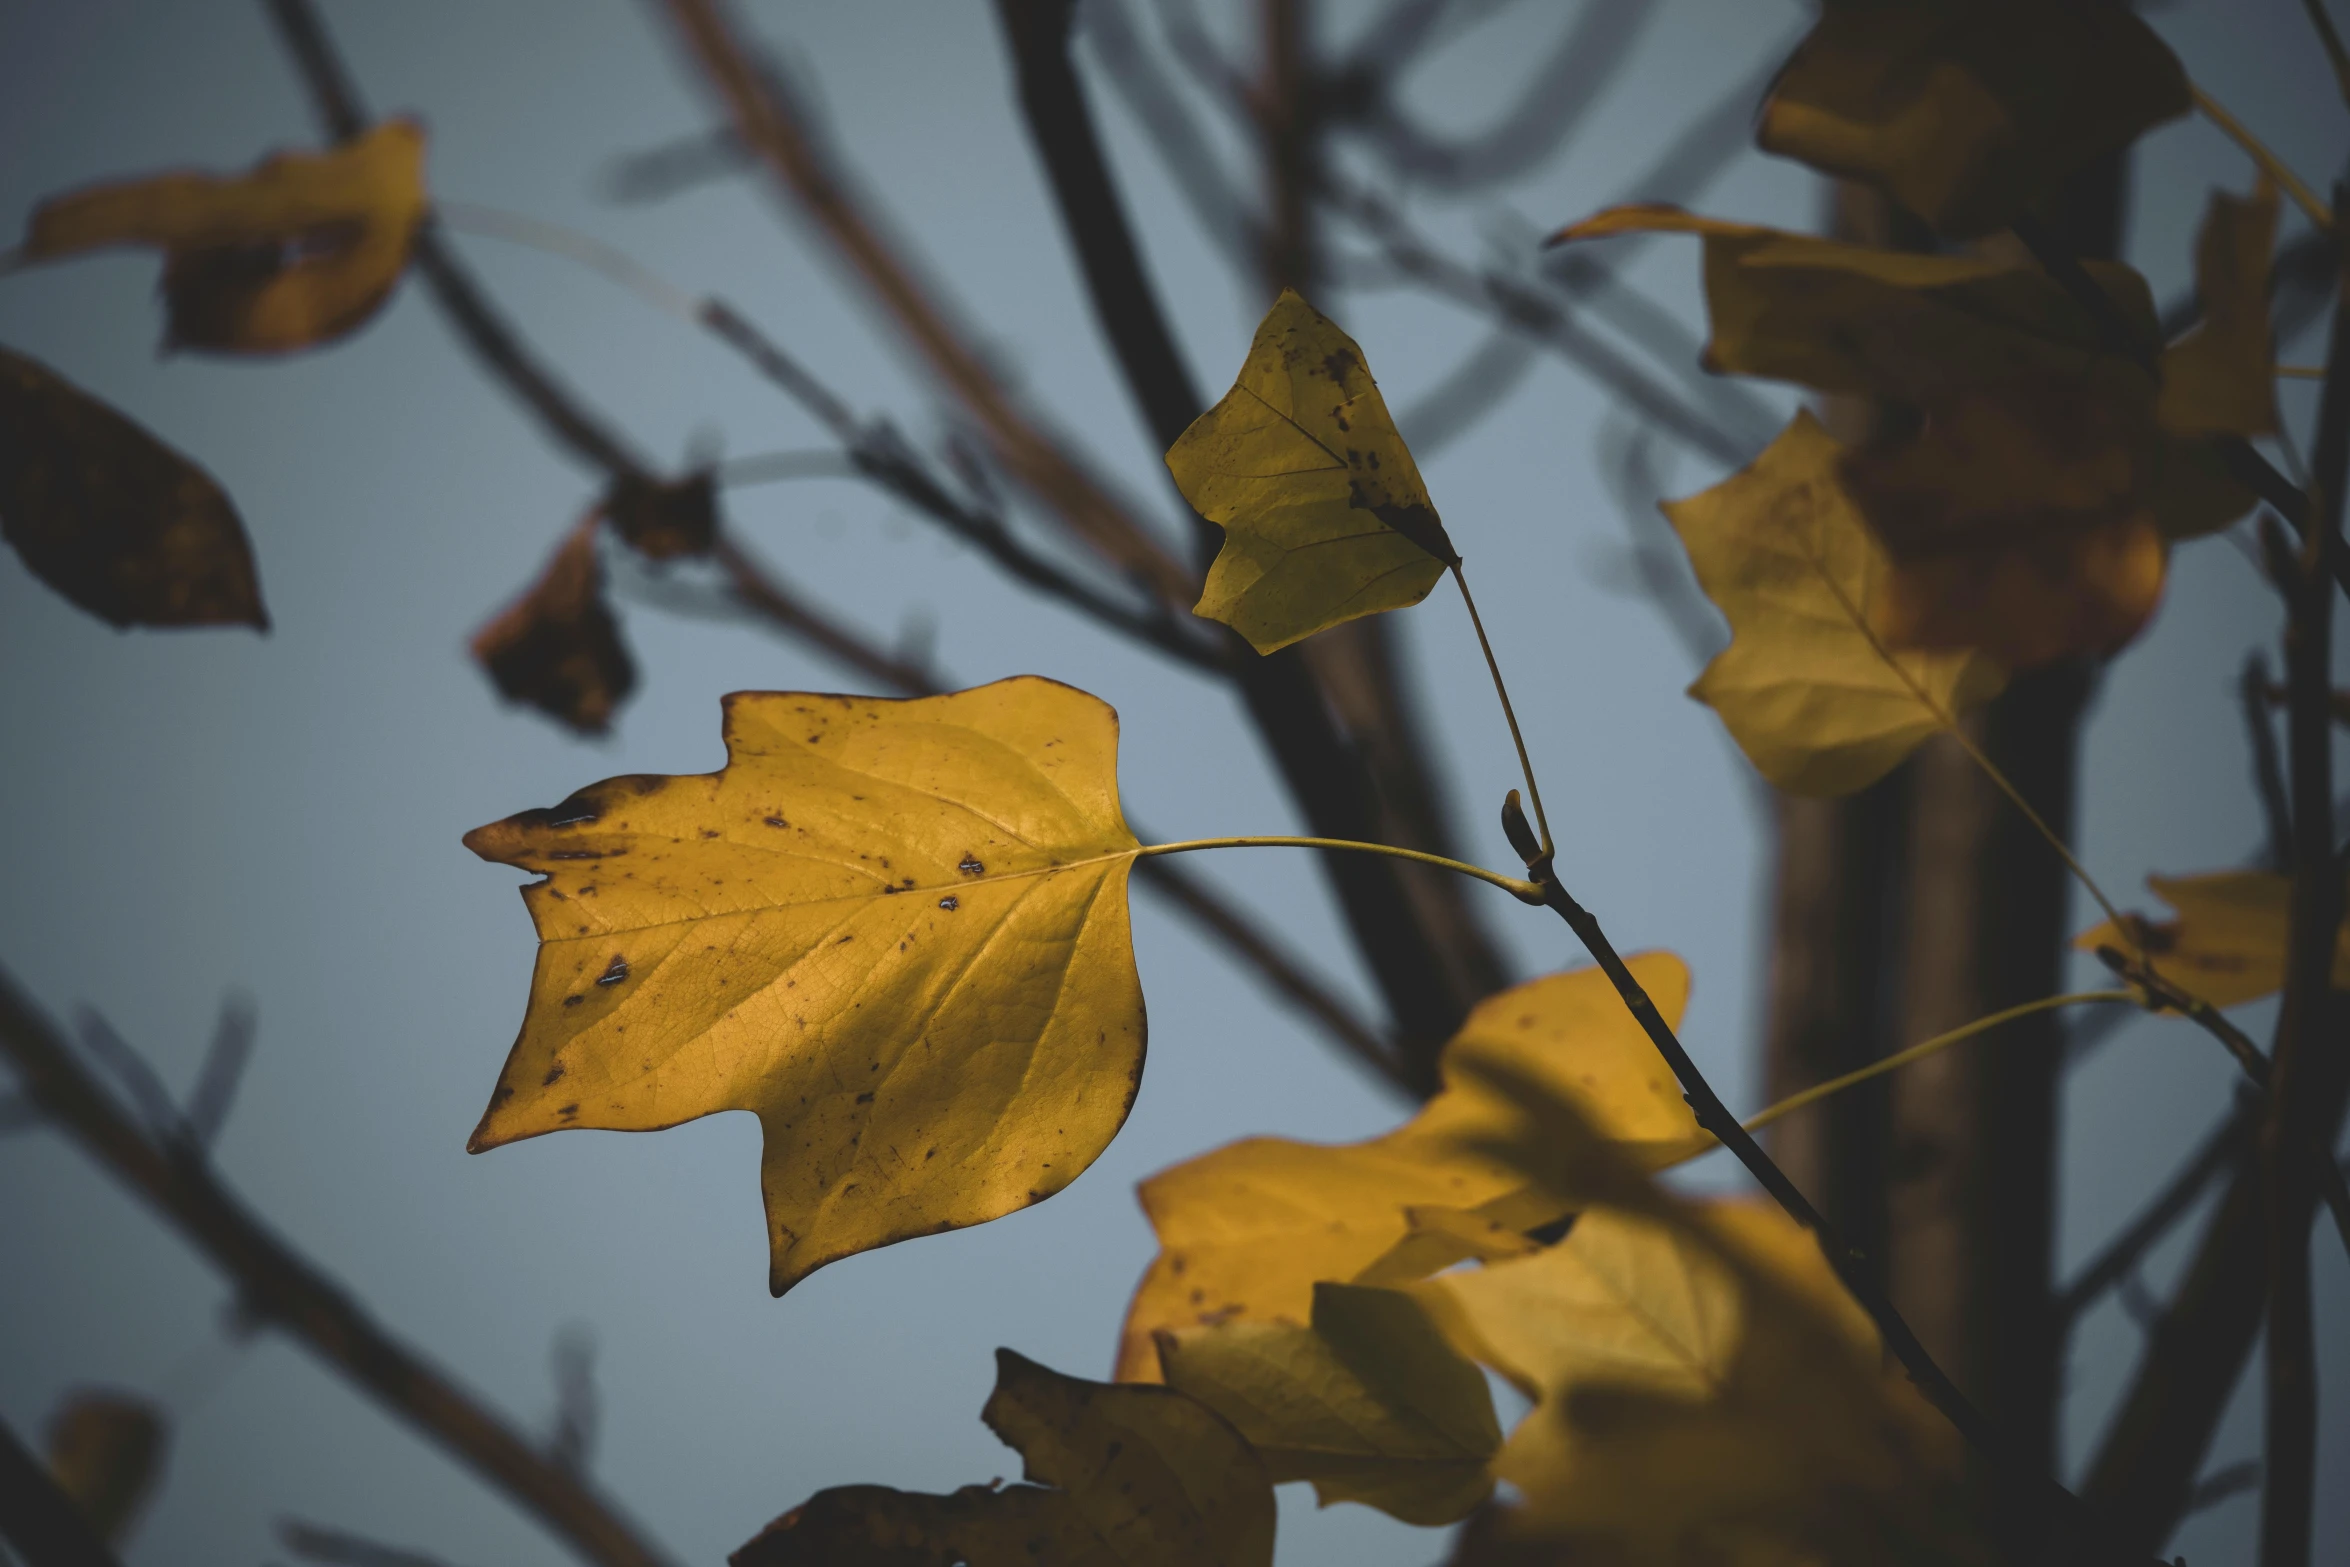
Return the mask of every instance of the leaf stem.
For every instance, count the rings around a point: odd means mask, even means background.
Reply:
[[[1495,885],[1529,905],[1540,906],[1544,901],[1543,889],[1538,883],[1508,876],[1473,864],[1430,853],[1372,842],[1314,837],[1257,835],[1197,839],[1141,846],[1135,853],[1140,858],[1210,849],[1252,847],[1294,847],[1367,853],[1431,865]]]
[[[2190,92],[2197,109],[2252,159],[2259,168],[2291,197],[2318,230],[2330,234],[2334,228],[2334,214],[2320,201],[2313,190],[2236,117],[2198,85],[2190,82]]]
[[[1542,851],[1548,855],[1556,850],[1527,748],[1509,696],[1501,670],[1480,617],[1460,563],[1456,560],[1451,566],[1451,572],[1467,609],[1511,735],[1534,811]]]
[[[2350,103],[2350,52],[2345,51],[2343,40],[2325,9],[2322,0],[2304,0],[2304,7],[2327,55],[2346,103]]]
[[[657,309],[698,326],[705,301],[665,279],[610,244],[568,226],[497,207],[461,201],[439,200],[434,203],[435,214],[452,230],[506,241],[578,262],[643,299]]]
[[[2102,990],[2045,997],[1996,1012],[1902,1050],[1862,1068],[1808,1088],[1774,1103],[1742,1123],[1748,1132],[1756,1131],[1796,1111],[1861,1083],[1917,1062],[2015,1019],[2071,1005],[2099,1003],[2142,1003],[2139,993],[2125,990]]]

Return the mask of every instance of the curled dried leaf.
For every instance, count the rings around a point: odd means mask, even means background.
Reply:
[[[120,413],[33,359],[0,349],[0,530],[34,574],[77,606],[117,627],[241,624],[267,630],[251,547],[232,501],[207,472]]]
[[[23,246],[28,258],[41,261],[116,245],[143,245],[163,251],[169,346],[237,353],[281,353],[333,340],[359,328],[383,305],[406,267],[415,233],[428,213],[422,175],[424,132],[414,120],[392,119],[325,153],[277,153],[240,177],[177,172],[83,189],[53,198],[34,210]]]
[[[635,668],[605,595],[603,567],[597,552],[597,518],[593,512],[564,537],[536,582],[474,635],[469,648],[506,699],[536,708],[581,734],[601,734],[636,683]]]
[[[1457,556],[1356,342],[1291,291],[1285,291],[1262,322],[1232,390],[1183,434],[1166,456],[1176,483],[1200,515],[1225,527],[1226,541],[1213,564],[1195,613],[1231,625],[1263,654],[1350,619],[1419,603]]]

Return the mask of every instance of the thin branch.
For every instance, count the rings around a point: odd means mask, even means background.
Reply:
[[[2343,41],[2325,8],[2323,0],[2304,0],[2304,7],[2337,79],[2337,83],[2346,103],[2350,103],[2350,52],[2346,52]]]
[[[2274,731],[2267,710],[2268,672],[2264,656],[2257,649],[2249,654],[2239,680],[2240,704],[2250,743],[2254,782],[2267,833],[2266,868],[2282,872],[2292,863],[2291,812]]]
[[[536,1517],[586,1560],[607,1567],[661,1567],[668,1560],[589,1483],[561,1470],[487,1405],[373,1320],[343,1289],[264,1226],[193,1151],[159,1142],[98,1085],[58,1031],[5,973],[0,973],[0,1052],[14,1063],[26,1092],[103,1167],[150,1203],[235,1284],[242,1308],[289,1333],[423,1435],[435,1441]]]
[[[1151,145],[1199,226],[1237,268],[1253,276],[1262,245],[1262,225],[1237,191],[1176,88],[1167,80],[1149,49],[1145,47],[1121,0],[1095,0],[1084,11],[1085,40],[1150,139]]]
[[[2251,1096],[2243,1096],[2148,1203],[2056,1294],[2051,1309],[2057,1322],[2070,1327],[2108,1290],[2139,1264],[2146,1252],[2186,1214],[2216,1176],[2242,1160],[2257,1116]]]
[[[95,1534],[72,1500],[58,1486],[45,1465],[30,1452],[5,1423],[0,1423],[0,1535],[24,1559],[25,1567],[121,1567],[115,1553]]]

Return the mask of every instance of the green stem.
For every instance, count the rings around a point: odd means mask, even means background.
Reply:
[[[1545,900],[1542,888],[1535,882],[1510,877],[1470,863],[1428,853],[1371,842],[1314,837],[1257,835],[1198,839],[1141,846],[1136,852],[1137,858],[1220,848],[1259,847],[1294,847],[1371,853],[1435,866],[1495,885],[1527,904],[1539,906]]]
[[[1741,1123],[1749,1131],[1756,1131],[1800,1109],[1873,1078],[1907,1066],[2013,1020],[2070,1005],[2096,1003],[2140,1003],[2140,995],[2126,990],[2104,990],[2046,997],[2005,1009],[1914,1045],[1863,1068],[1813,1086],[1779,1101]]]
[[[1450,569],[1468,612],[1487,665],[1515,747],[1534,812],[1542,850],[1546,855],[1555,852],[1555,847],[1530,759],[1499,665],[1474,602],[1461,565],[1456,559]]]

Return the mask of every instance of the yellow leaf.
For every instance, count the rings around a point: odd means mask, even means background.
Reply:
[[[1356,1500],[1410,1523],[1431,1526],[1454,1522],[1483,1502],[1493,1487],[1486,1466],[1502,1440],[1483,1375],[1444,1340],[1408,1299],[1384,1290],[1325,1283],[1314,1286],[1311,1326],[1241,1321],[1158,1334],[1157,1345],[1165,1381],[1226,1416],[1263,1458],[1273,1481],[1311,1480],[1322,1505]]]
[[[1024,1456],[1026,1478],[1041,1485],[969,1486],[943,1497],[865,1485],[825,1490],[775,1521],[729,1558],[735,1567],[835,1567],[854,1561],[903,1567],[1271,1567],[1275,1526],[1275,1500],[1264,1463],[1227,1421],[1191,1397],[1168,1388],[1105,1385],[1062,1376],[1007,1350],[998,1350],[998,1384],[982,1415],[998,1436]]]
[[[1227,530],[1195,613],[1230,625],[1265,654],[1355,617],[1418,604],[1457,557],[1356,343],[1291,291],[1285,291],[1257,330],[1247,361],[1231,391],[1187,430],[1166,455],[1176,483],[1199,514]]]
[[[1494,1469],[1522,1492],[1519,1529],[1638,1560],[1982,1561],[1982,1543],[1954,1508],[1962,1457],[1953,1432],[1884,1360],[1873,1326],[1835,1278],[1810,1235],[1768,1204],[1728,1201],[1688,1207],[1658,1197],[1646,1215],[1602,1207],[1584,1211],[1563,1243],[1526,1258],[1426,1280],[1403,1290],[1458,1347],[1501,1373],[1537,1403],[1506,1443]]]
[[[163,1412],[143,1399],[108,1392],[84,1391],[70,1395],[50,1417],[47,1434],[47,1458],[50,1475],[102,1540],[116,1544],[125,1538],[159,1480],[169,1433]]]
[[[2274,872],[2228,871],[2175,878],[2149,877],[2149,886],[2174,911],[2175,919],[2160,922],[2125,914],[2137,941],[2163,976],[2216,1007],[2230,1007],[2280,991],[2284,984],[2290,924],[2291,878]],[[2127,949],[2130,944],[2109,920],[2078,937],[2075,946],[2087,952],[2105,946]],[[2335,988],[2350,989],[2350,923],[2346,923],[2337,940],[2333,971]]]
[[[2006,677],[1994,662],[1976,653],[1891,652],[1876,641],[1870,620],[1886,590],[1891,561],[1864,525],[1838,479],[1842,448],[1804,411],[1751,465],[1712,489],[1662,508],[1683,540],[1701,585],[1731,623],[1734,639],[1691,686],[1691,694],[1714,708],[1749,759],[1774,784],[1795,794],[1847,794],[1881,777],[1927,737],[1998,693]]]
[[[1162,1247],[1136,1290],[1121,1340],[1116,1375],[1122,1380],[1156,1379],[1154,1332],[1229,1321],[1308,1324],[1316,1282],[1349,1282],[1377,1263],[1381,1280],[1409,1276],[1409,1257],[1434,1270],[1461,1259],[1456,1240],[1388,1256],[1414,1233],[1411,1209],[1490,1209],[1522,1230],[1557,1219],[1568,1207],[1552,1195],[1528,1193],[1526,1179],[1476,1146],[1489,1129],[1510,1113],[1505,1095],[1462,1073],[1497,1061],[1548,1085],[1578,1105],[1627,1158],[1655,1168],[1683,1156],[1702,1135],[1648,1041],[1598,969],[1582,969],[1538,979],[1489,998],[1473,1011],[1441,1059],[1445,1087],[1404,1126],[1361,1144],[1326,1146],[1262,1136],[1228,1145],[1153,1176],[1138,1191]],[[1680,1018],[1688,993],[1688,970],[1669,952],[1634,956],[1629,964],[1670,1024]]]
[[[125,243],[162,249],[166,259],[163,283],[172,346],[242,353],[278,353],[322,343],[354,331],[379,309],[405,270],[413,237],[427,210],[422,177],[424,130],[412,120],[383,121],[356,140],[319,154],[282,153],[237,178],[182,171],[73,192],[44,202],[31,217],[23,250],[37,261]]]
[[[1761,112],[1756,139],[1764,150],[1798,159],[1824,171],[1874,183],[1945,235],[1968,239],[2000,229],[2056,191],[2069,175],[2191,107],[2186,74],[2163,42],[2123,5],[2064,5],[2040,0],[1833,0],[1776,79]]]
[[[1025,676],[946,696],[900,701],[788,693],[741,693],[725,700],[728,767],[709,775],[617,778],[467,835],[476,854],[543,875],[522,890],[542,938],[525,1023],[471,1145],[476,1151],[571,1126],[652,1131],[732,1108],[757,1113],[765,1136],[762,1174],[776,1294],[827,1263],[876,1246],[996,1218],[1055,1194],[1096,1158],[1123,1122],[1141,1074],[1145,1021],[1130,939],[1125,885],[1138,845],[1120,815],[1115,782],[1116,715],[1102,702],[1057,682]]]
[[[506,699],[534,707],[579,733],[600,734],[608,729],[614,712],[636,684],[636,671],[604,593],[604,571],[596,549],[598,518],[592,513],[564,537],[536,582],[472,636],[470,650]]]
[[[243,624],[267,630],[251,547],[233,503],[208,473],[110,406],[89,395],[35,360],[0,349],[0,530],[34,574],[76,605],[117,627]]]
[[[2268,309],[2268,281],[2278,213],[2277,191],[2264,176],[2250,200],[2214,190],[2197,240],[2197,284],[2203,312],[2201,322],[2163,352],[2157,417],[2165,428],[2180,434],[2264,435],[2277,429],[2273,348]]]

